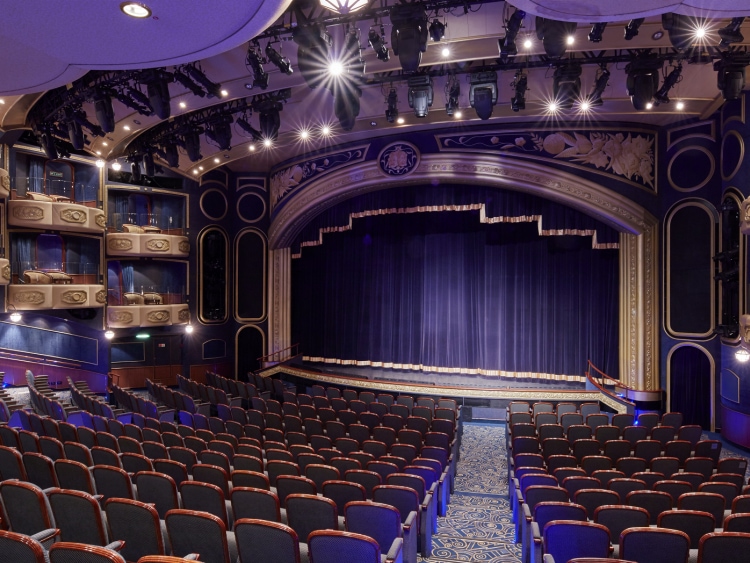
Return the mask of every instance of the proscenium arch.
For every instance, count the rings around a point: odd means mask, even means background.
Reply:
[[[429,185],[435,181],[486,186],[528,193],[574,208],[607,224],[620,232],[620,380],[641,393],[639,400],[658,400],[660,380],[658,373],[658,234],[658,221],[642,206],[606,187],[570,173],[527,161],[504,159],[482,154],[473,155],[469,163],[466,154],[440,153],[422,155],[419,165],[406,177],[391,178],[384,175],[376,161],[361,163],[337,170],[308,183],[276,204],[268,234],[269,247],[273,258],[269,275],[269,353],[290,345],[290,246],[307,223],[323,211],[341,202],[364,193],[411,185]]]

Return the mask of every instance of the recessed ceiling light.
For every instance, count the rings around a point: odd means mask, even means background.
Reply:
[[[457,119],[461,119],[462,117],[462,112],[459,110],[454,112],[454,117]]]
[[[584,112],[588,112],[591,108],[591,103],[587,100],[582,100],[580,103],[579,107],[580,111]]]
[[[105,141],[103,141],[102,144],[102,146],[106,146],[104,147],[108,146],[108,143]]]
[[[152,12],[150,8],[144,4],[136,2],[132,2],[128,1],[120,4],[120,8],[122,12],[129,16],[140,19],[150,17]]]
[[[0,98],[0,105],[5,105],[5,103],[6,103],[4,99]]]
[[[96,155],[101,155],[101,151],[98,150],[96,151],[95,152]]]
[[[186,108],[187,105],[184,101],[179,103],[179,107],[183,109]]]
[[[405,121],[406,120],[402,117],[400,117],[397,119],[397,123],[399,124],[403,124]]]
[[[548,112],[552,113],[556,113],[559,109],[558,105],[556,101],[552,101],[548,104],[547,108]]]
[[[199,166],[198,168],[201,172],[202,170],[203,172],[204,168],[203,166]]]
[[[249,147],[249,151],[253,152],[254,150],[255,152],[256,148],[254,144],[251,144]]]
[[[683,101],[678,101],[676,104],[676,109],[679,110],[683,110],[685,106],[685,105]]]
[[[326,136],[331,134],[331,130],[329,126],[325,125],[327,126],[323,126],[321,130],[321,133]]]
[[[567,46],[568,45],[573,45],[575,41],[575,37],[573,35],[569,35],[566,39]]]
[[[125,131],[129,131],[131,130],[130,126],[126,125],[125,124],[123,128]]]
[[[214,163],[218,163],[216,164],[220,163],[220,159],[218,158],[214,158]]]
[[[649,102],[645,106],[647,110],[649,110],[653,108],[653,103]]]
[[[373,127],[377,126],[377,122],[373,120],[373,121],[370,122],[370,125]]]
[[[299,132],[299,137],[304,140],[308,138],[309,136],[309,132],[306,130],[304,129]]]
[[[221,92],[220,91],[222,97],[225,97],[229,95],[228,91],[224,89],[222,89]]]
[[[664,36],[664,32],[662,30],[658,30],[652,34],[652,40],[660,40]]]
[[[266,138],[263,142],[264,146],[267,148],[271,147],[272,145],[272,141],[270,138]]]
[[[194,175],[197,175],[199,173],[198,169],[194,169],[193,172]]]
[[[533,44],[531,39],[530,38],[526,38],[523,44],[524,48],[529,49],[531,48]]]
[[[697,28],[696,28],[694,32],[694,35],[696,39],[700,39],[704,38],[707,32],[706,28],[702,26]]]
[[[448,47],[444,47],[441,52],[443,57],[449,57],[451,53],[450,49]]]
[[[339,61],[332,61],[329,66],[329,70],[330,74],[334,76],[338,76],[342,74],[344,70],[344,68],[343,64]]]

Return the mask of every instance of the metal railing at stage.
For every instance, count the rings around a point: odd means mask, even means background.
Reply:
[[[283,349],[272,352],[269,354],[262,356],[256,359],[263,368],[267,368],[290,360],[299,355],[299,343],[296,343]]]

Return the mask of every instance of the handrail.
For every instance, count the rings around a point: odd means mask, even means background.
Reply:
[[[585,375],[587,380],[594,388],[611,399],[630,406],[635,407],[635,403],[631,400],[616,394],[602,386],[610,383],[599,383],[596,378],[591,375],[590,371],[586,370]],[[607,379],[614,382],[619,385],[619,381],[606,375],[592,364],[589,359],[589,365],[599,374],[605,377],[601,379]]]
[[[299,351],[299,343],[296,343],[283,349],[272,352],[269,354],[257,358],[257,361],[262,363],[267,362],[275,362],[277,363],[298,355]],[[293,353],[290,353],[287,357],[282,360],[280,355],[288,351],[293,351]]]
[[[588,365],[599,374],[601,375],[601,378],[610,381],[612,385],[615,385],[624,389],[631,391],[636,391],[636,389],[625,384],[620,381],[620,380],[613,378],[596,367],[589,358]],[[587,374],[588,377],[588,371]]]

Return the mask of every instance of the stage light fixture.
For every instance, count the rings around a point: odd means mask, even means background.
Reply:
[[[351,79],[359,80],[363,78],[365,73],[365,62],[361,55],[361,48],[359,34],[359,29],[355,26],[351,26],[346,34],[344,48],[342,54],[342,62]]]
[[[718,34],[721,39],[719,46],[720,49],[724,49],[728,48],[730,44],[736,43],[740,43],[744,41],[744,37],[740,31],[740,28],[745,18],[746,17],[734,17],[728,25],[718,30]]]
[[[589,106],[595,107],[603,105],[602,95],[608,84],[611,74],[605,65],[602,65],[599,71],[591,94],[588,99]]]
[[[626,65],[625,70],[627,74],[626,84],[627,92],[636,110],[650,109],[649,106],[658,88],[659,76],[659,72],[662,62],[653,55],[646,55],[637,58]]]
[[[210,80],[200,68],[195,64],[191,64],[184,67],[185,72],[195,81],[203,87],[209,97],[221,98],[221,85]]]
[[[70,142],[74,149],[79,150],[83,150],[85,142],[84,134],[80,124],[71,116],[70,120],[67,121],[66,124],[68,135]]]
[[[200,148],[200,137],[201,129],[197,128],[192,128],[184,134],[184,144],[188,157],[191,162],[196,162],[202,159]]]
[[[624,39],[629,41],[636,37],[639,33],[639,29],[645,20],[645,18],[636,18],[630,20],[624,29]]]
[[[170,99],[171,101],[167,77],[162,73],[158,71],[148,71],[143,80],[147,89],[149,104],[153,109],[155,114],[161,119],[168,119],[171,114]]]
[[[243,117],[236,120],[236,124],[246,132],[250,134],[251,137],[254,142],[262,142],[263,138],[261,132],[251,126],[251,125],[247,119],[247,117]]]
[[[398,108],[398,96],[396,88],[391,88],[388,94],[386,99],[387,107],[385,114],[388,123],[394,123],[398,117],[399,113]]]
[[[282,109],[282,103],[268,100],[259,107],[259,118],[260,130],[264,139],[271,140],[277,140],[280,127],[280,112]]]
[[[666,76],[662,85],[654,96],[654,105],[671,103],[668,95],[669,91],[681,80],[682,64],[680,63]]]
[[[607,22],[598,22],[593,24],[591,29],[588,35],[588,39],[590,42],[597,43],[601,42],[603,38],[603,33],[607,25]]]
[[[506,22],[505,29],[507,34],[502,38],[498,39],[498,46],[501,60],[504,64],[510,58],[516,56],[517,52],[516,38],[527,12],[517,9]]]
[[[390,52],[384,41],[385,33],[383,25],[381,23],[379,32],[373,27],[370,28],[368,34],[368,42],[369,44],[375,52],[378,59],[386,63],[390,58]]]
[[[470,85],[469,98],[470,104],[475,110],[478,117],[483,120],[489,119],[492,115],[494,106],[497,102],[498,93],[497,80],[497,73],[493,71],[486,72],[472,73],[470,76]]]
[[[391,34],[391,43],[394,54],[398,56],[403,72],[416,72],[421,62],[422,54],[427,50],[428,32],[428,21],[424,4],[417,2],[407,4],[396,4],[391,7],[390,17],[393,28]]]
[[[256,41],[249,43],[245,63],[247,69],[253,74],[253,81],[249,88],[259,88],[263,90],[267,89],[269,82],[269,76],[262,66],[266,61],[261,54],[259,45]]]
[[[369,0],[320,0],[320,5],[324,8],[336,13],[344,15],[361,10],[369,4]]]
[[[447,116],[454,116],[459,109],[460,83],[456,75],[452,74],[447,77],[445,88],[445,97],[446,101],[445,105]]]
[[[210,120],[206,133],[207,138],[215,142],[219,149],[223,151],[229,150],[231,147],[232,132],[231,125],[233,121],[231,114],[222,114],[216,116]]]
[[[576,63],[569,63],[567,64],[558,66],[555,70],[553,77],[553,90],[555,99],[560,109],[568,109],[572,108],[574,104],[580,100],[581,96],[581,82],[580,78],[582,71],[581,65]]]
[[[662,15],[662,26],[668,32],[670,41],[675,49],[679,51],[684,51],[693,45],[700,37],[697,35],[701,29],[705,29],[705,20],[674,13],[666,13]]]
[[[56,145],[48,124],[45,124],[41,132],[37,132],[40,144],[46,156],[49,160],[56,160],[58,157],[58,153]]]
[[[265,52],[266,56],[270,62],[274,64],[283,74],[291,75],[293,72],[289,58],[283,56],[280,52],[273,48],[272,43],[270,42],[266,45]]]
[[[152,152],[149,151],[144,153],[142,159],[144,170],[146,176],[153,177],[156,173],[154,159]]]
[[[536,20],[536,30],[538,39],[543,41],[544,50],[547,55],[554,58],[559,58],[565,53],[570,38],[574,36],[577,28],[577,22],[566,22],[544,18],[537,15]]]
[[[332,38],[323,25],[318,24],[309,26],[297,27],[293,33],[293,39],[298,46],[297,65],[301,74],[310,88],[316,88],[324,81],[328,70],[330,48],[332,44]]]
[[[428,75],[420,75],[410,77],[407,82],[408,90],[408,103],[410,108],[414,109],[415,116],[419,118],[426,117],[433,102],[434,92],[432,84],[432,78]]]
[[[343,130],[347,131],[351,131],[356,123],[356,119],[360,111],[360,103],[361,91],[358,87],[348,83],[338,83],[333,86],[334,102],[334,112]]]
[[[201,97],[205,97],[206,93],[201,86],[200,86],[195,82],[185,73],[178,67],[173,71],[173,75],[174,79],[188,89],[195,95]],[[180,102],[180,107],[185,107],[184,102]]]
[[[514,88],[514,95],[511,99],[511,107],[512,111],[517,112],[526,108],[526,103],[525,94],[527,89],[528,79],[527,74],[523,72],[520,68],[516,73],[513,81],[510,86]]]
[[[106,133],[114,132],[115,128],[115,120],[111,97],[107,94],[103,92],[97,92],[94,97],[94,105],[96,118],[103,131]]]
[[[442,40],[445,34],[446,24],[435,18],[430,24],[428,29],[430,38],[435,42],[438,42]]]
[[[717,86],[725,100],[731,100],[738,99],[741,95],[745,85],[746,73],[746,68],[750,61],[750,56],[746,54],[726,55],[720,60],[714,63],[714,68],[717,72]]]
[[[179,156],[178,147],[175,143],[171,143],[163,146],[164,158],[168,165],[173,168],[177,168],[179,165]]]

